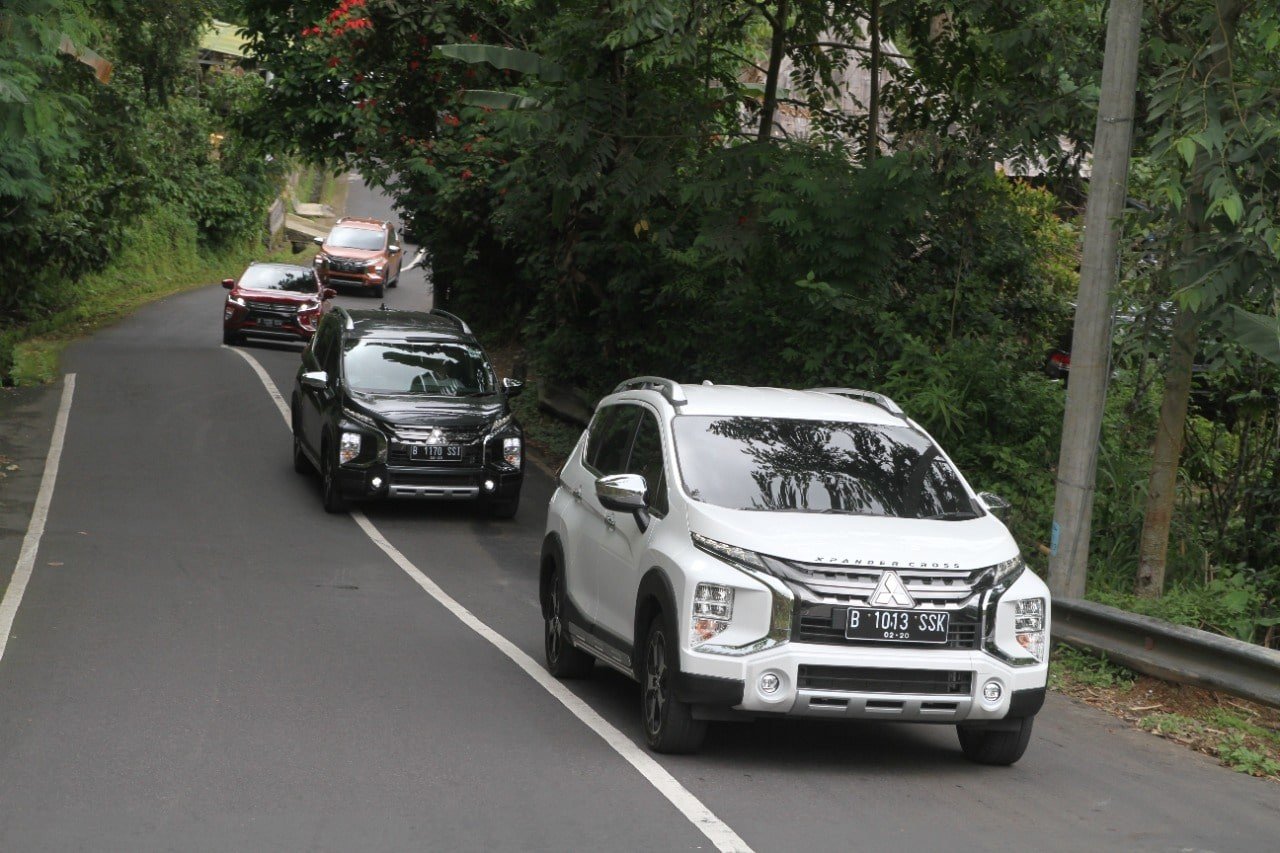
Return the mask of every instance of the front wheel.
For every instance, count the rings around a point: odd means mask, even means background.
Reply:
[[[646,637],[641,678],[641,693],[642,715],[647,743],[655,751],[661,753],[693,753],[699,748],[705,736],[708,723],[693,718],[691,706],[675,698],[672,685],[678,665],[678,653],[675,636],[669,636],[661,613],[651,621]]]
[[[321,459],[322,463],[322,503],[326,512],[333,513],[341,513],[346,512],[348,508],[346,500],[342,496],[337,473],[337,461],[327,446],[322,449]]]
[[[1012,765],[1022,757],[1028,745],[1033,725],[1034,716],[1008,721],[1010,728],[993,729],[978,727],[957,726],[957,732],[962,751],[966,758],[976,763],[989,765],[1004,766]]]
[[[557,569],[551,580],[551,592],[548,613],[544,618],[544,649],[548,671],[554,676],[561,679],[581,678],[590,674],[594,665],[594,657],[574,646],[569,638],[568,625],[565,620],[566,606],[566,592],[562,573]]]

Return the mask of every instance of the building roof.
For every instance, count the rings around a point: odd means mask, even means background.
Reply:
[[[213,20],[202,35],[199,44],[199,49],[240,59],[248,59],[247,40],[238,34],[241,25]]]

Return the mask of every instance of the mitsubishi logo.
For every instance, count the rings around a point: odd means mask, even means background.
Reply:
[[[897,573],[892,571],[884,571],[875,589],[869,599],[869,603],[874,606],[908,608],[914,607],[916,603],[907,590],[904,584]]]
[[[432,445],[443,444],[445,440],[444,432],[438,427],[433,427],[426,438],[426,443]]]

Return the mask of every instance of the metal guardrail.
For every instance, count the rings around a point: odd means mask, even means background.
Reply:
[[[1078,647],[1105,654],[1107,658],[1137,671],[1167,680],[1210,688],[1280,708],[1280,652],[1208,632],[1173,624],[1088,601],[1054,598],[1051,631],[1054,639]]]
[[[1280,708],[1280,652],[1260,646],[1084,600],[1054,598],[1051,630],[1055,640],[1105,655],[1109,659],[1142,673],[1167,680],[1210,688]],[[569,421],[583,425],[590,419],[591,409],[575,394],[564,389],[540,389],[539,405]]]

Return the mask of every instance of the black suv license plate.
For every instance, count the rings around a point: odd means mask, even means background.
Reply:
[[[462,445],[426,445],[424,446],[410,446],[410,458],[417,460],[456,460],[462,458]]]
[[[946,612],[911,610],[850,608],[845,636],[850,639],[899,642],[943,643],[947,640],[950,614]]]

